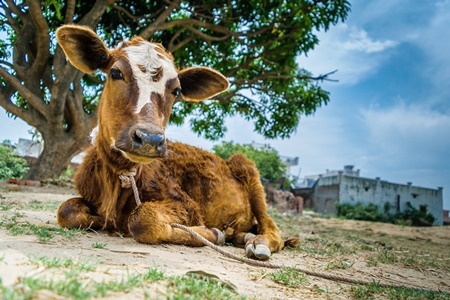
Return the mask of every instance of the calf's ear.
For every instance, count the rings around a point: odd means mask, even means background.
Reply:
[[[228,80],[220,73],[212,69],[204,67],[196,67],[183,70],[178,73],[181,86],[181,92],[184,100],[189,101],[200,101],[205,100],[227,90],[229,86]]]
[[[72,65],[84,72],[89,74],[99,69],[100,70],[105,71],[110,61],[111,57],[110,52],[104,43],[93,30],[86,26],[72,25],[65,25],[57,29],[56,34],[58,42]]]

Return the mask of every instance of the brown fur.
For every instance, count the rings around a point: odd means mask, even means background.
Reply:
[[[113,65],[121,69],[124,80],[107,80],[99,106],[99,130],[95,145],[88,149],[84,161],[75,175],[76,187],[81,197],[69,199],[60,206],[57,215],[58,224],[67,228],[101,228],[111,233],[119,233],[133,236],[138,242],[155,244],[164,242],[198,246],[203,245],[184,231],[170,227],[171,222],[189,226],[204,237],[214,243],[218,242],[219,233],[213,227],[225,232],[226,239],[239,247],[264,244],[273,252],[280,250],[285,245],[275,224],[268,214],[263,188],[255,164],[241,154],[236,154],[226,161],[211,153],[185,144],[164,141],[165,151],[158,154],[152,150],[118,150],[117,146],[125,149],[133,128],[143,128],[147,131],[163,134],[175,97],[169,92],[181,84],[184,99],[199,101],[225,90],[228,84],[223,76],[215,71],[205,68],[192,68],[179,72],[179,79],[170,79],[167,84],[167,92],[163,95],[151,95],[153,105],[147,103],[138,115],[133,110],[139,92],[123,49],[144,42],[140,37],[124,44],[110,52],[89,28],[71,25],[57,30],[57,36],[60,44],[72,63],[82,70],[92,71],[98,68],[107,73]],[[131,189],[122,188],[118,175],[136,168],[136,182],[142,204],[137,206]],[[108,61],[99,65],[88,57],[108,57]],[[244,241],[245,234],[252,231],[257,235],[248,241]],[[87,39],[93,46],[88,52],[82,45]],[[158,49],[159,56],[172,59],[171,55]],[[289,240],[288,245],[295,246],[300,240]]]

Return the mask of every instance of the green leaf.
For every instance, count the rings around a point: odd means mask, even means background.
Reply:
[[[238,290],[236,286],[232,283],[231,282],[222,280],[217,276],[213,274],[200,270],[196,271],[187,271],[186,275],[194,277],[198,279],[204,280],[208,280],[210,282],[221,285],[233,292],[237,293],[238,295]]]

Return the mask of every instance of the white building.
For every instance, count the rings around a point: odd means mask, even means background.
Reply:
[[[317,212],[329,214],[336,214],[337,212],[335,205],[336,201],[342,204],[356,204],[359,202],[365,204],[371,203],[376,205],[382,210],[389,202],[390,213],[403,212],[407,209],[407,202],[417,209],[432,214],[436,219],[433,225],[443,225],[443,188],[439,187],[435,189],[413,186],[412,183],[402,184],[393,183],[377,178],[374,179],[359,177],[359,170],[353,172],[353,166],[346,166],[342,171],[328,171],[325,174],[305,177],[305,179],[316,182],[312,186],[298,189],[295,192],[305,198],[305,208],[312,208]]]
[[[42,152],[44,147],[44,142],[37,142],[30,140],[21,138],[20,137],[16,146],[15,145],[15,150],[18,156],[23,157],[31,157],[38,158]],[[72,158],[71,163],[80,164],[82,163],[85,153],[83,152],[79,154],[78,154]]]

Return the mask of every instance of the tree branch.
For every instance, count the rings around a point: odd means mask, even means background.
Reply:
[[[266,105],[262,103],[252,99],[252,98],[246,96],[240,93],[238,93],[235,95],[241,97],[245,99],[249,102],[253,103],[254,105],[262,107],[267,110],[271,110],[269,109],[271,108]]]
[[[10,0],[6,0],[6,2],[8,6],[14,14],[16,14],[19,19],[23,19],[25,16],[25,15],[21,10],[14,2],[15,1]]]
[[[84,134],[92,129],[97,121],[97,114],[95,110],[89,114],[84,111],[83,106],[83,89],[80,83],[79,84],[80,80],[78,80],[74,87],[74,93],[73,102],[74,106],[73,109],[77,110],[74,114],[79,120],[74,128],[79,134]]]
[[[8,93],[4,92],[2,87],[2,89],[0,89],[0,106],[1,106],[7,111],[22,119],[26,122],[32,126],[36,127],[38,124],[37,120],[34,118],[30,111],[27,110],[23,108],[17,106],[12,103],[9,99]]]
[[[5,5],[2,5],[1,7],[5,12],[5,17],[7,18],[8,22],[7,22],[15,32],[19,32],[20,30],[20,25],[18,21],[11,15],[13,12],[11,8]]]
[[[123,24],[124,26],[128,27],[130,26],[124,19],[120,13],[120,11],[117,11],[117,15]]]
[[[54,74],[56,78],[60,78],[61,74],[62,70],[63,71],[66,64],[65,55],[60,46],[58,45],[57,45],[53,59],[54,73]],[[72,22],[76,4],[76,0],[68,0],[65,18],[64,23],[67,24]]]
[[[216,37],[210,36],[201,32],[201,31],[196,29],[191,26],[187,25],[186,25],[182,27],[190,31],[199,37],[206,41],[214,41],[216,42],[223,41],[229,38],[232,35],[225,35],[221,37]]]
[[[168,48],[169,52],[173,53],[177,51],[179,49],[183,47],[190,42],[194,40],[195,40],[196,37],[192,35],[187,38],[173,46]]]
[[[336,70],[323,74],[320,75],[316,77],[309,77],[309,79],[317,81],[322,81],[320,82],[326,81],[335,82],[339,82],[339,80],[333,79],[329,79],[328,77],[333,74],[335,74],[338,70],[337,68]]]
[[[13,65],[9,62],[1,60],[0,59],[0,64],[2,64],[12,69],[14,69],[14,65]]]
[[[174,52],[171,50],[174,46],[174,43],[176,39],[180,36],[183,31],[184,30],[178,30],[172,37],[169,42],[167,46],[167,48],[169,52]]]
[[[35,33],[35,28],[31,19],[29,15],[26,15],[22,21],[23,25],[19,31],[16,31],[17,38],[13,45],[14,50],[13,55],[13,63],[17,72],[17,76],[24,81],[26,75],[26,71],[29,67],[32,64],[24,58],[27,56],[28,47],[30,42],[33,38]]]
[[[40,78],[46,67],[49,55],[50,54],[49,49],[50,40],[49,33],[49,28],[47,23],[42,13],[40,6],[40,2],[35,0],[27,0],[26,2],[29,7],[29,13],[36,27],[37,33],[37,51],[36,56],[31,69],[31,74],[27,75],[36,78]]]
[[[53,83],[53,78],[52,69],[50,65],[47,65],[42,75],[42,79],[43,81],[45,86],[51,91],[53,87],[54,81]]]
[[[232,98],[237,95],[237,91],[233,91],[231,92],[227,92],[226,94],[222,94],[214,96],[215,97],[210,100],[215,100],[224,103],[230,103],[232,102]]]
[[[244,36],[245,34],[237,32],[238,33],[230,31],[228,28],[225,27],[209,23],[205,23],[201,21],[194,19],[182,19],[180,20],[176,20],[166,23],[168,27],[163,29],[165,29],[170,28],[176,26],[182,26],[191,25],[203,28],[208,29],[217,33],[221,33],[228,36],[233,36],[237,37]]]
[[[76,0],[68,0],[67,3],[66,15],[65,16],[64,23],[67,24],[71,22],[73,18],[74,12],[75,12]]]
[[[69,63],[66,63],[64,68],[60,75],[56,80],[52,90],[51,91],[51,100],[49,105],[53,116],[59,124],[63,121],[64,116],[63,112],[66,105],[65,103],[67,99],[68,93],[70,89],[70,85],[73,81],[76,76],[80,71],[78,70]]]
[[[21,84],[19,80],[8,72],[2,67],[0,67],[0,76],[20,94],[23,98],[27,100],[28,104],[37,110],[43,117],[48,118],[48,109],[45,103],[41,99],[31,92],[28,88]]]
[[[114,4],[113,7],[114,9],[118,10],[118,13],[123,12],[126,16],[134,21],[135,21],[144,17],[145,16],[135,16],[126,9],[122,7],[117,4]],[[126,23],[124,22],[123,22],[124,24]]]
[[[98,23],[99,22],[107,7],[115,3],[118,0],[97,0],[91,10],[80,20],[79,24],[88,26],[92,28],[95,28]]]
[[[168,8],[162,12],[154,22],[140,33],[139,36],[140,36],[145,39],[149,39],[154,33],[155,32],[160,30],[162,29],[159,29],[161,25],[165,23],[166,20],[169,16],[175,9],[179,7],[181,0],[176,0],[173,2],[169,2],[170,4]]]

